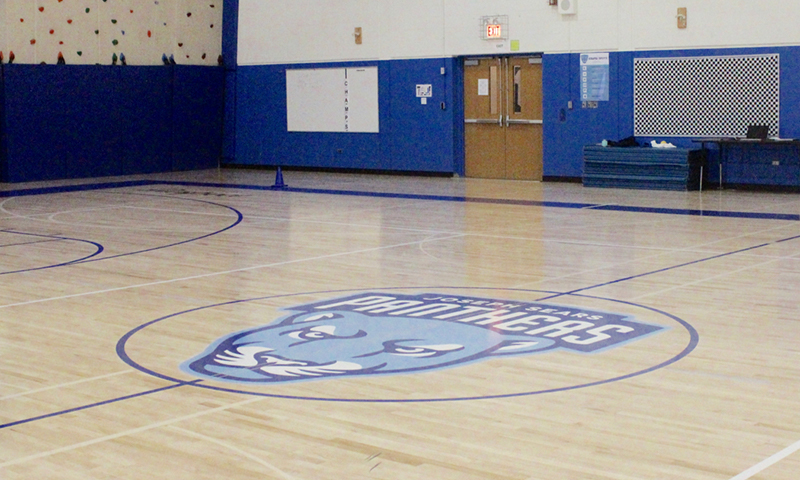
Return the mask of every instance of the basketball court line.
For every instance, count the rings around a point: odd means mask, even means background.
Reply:
[[[217,217],[229,217],[229,214],[171,209],[166,209],[151,207],[143,207],[121,203],[119,204],[101,208],[73,209],[54,212],[41,213],[26,215],[22,215],[11,212],[7,210],[0,205],[0,211],[4,211],[10,215],[3,219],[20,219],[31,220],[61,225],[79,225],[74,222],[63,222],[54,218],[61,215],[125,209],[150,211],[157,212],[166,212],[185,215],[216,216]],[[161,231],[163,230],[132,227],[124,227],[116,225],[111,225],[89,224],[93,228],[128,230],[136,229],[138,231]],[[193,201],[196,199],[186,199],[175,197],[163,197],[168,198],[189,201]],[[142,195],[140,194],[128,194],[131,195]]]
[[[247,452],[242,449],[216,439],[212,437],[179,427],[171,425],[166,428],[183,433],[183,434],[197,438],[207,442],[215,444],[253,461],[258,464],[267,468],[277,474],[288,480],[295,480],[295,478],[282,470],[254,455]]]
[[[42,240],[26,242],[15,243],[5,244],[0,245],[0,248],[4,248],[11,247],[31,245],[45,243],[60,241],[62,241],[59,239],[50,239],[46,240]]]
[[[583,207],[583,209],[596,209],[601,207],[605,207],[617,205],[618,204],[609,203],[607,204],[600,204]]]
[[[4,424],[0,424],[0,430],[11,427],[66,414],[115,403],[122,401],[168,390],[199,382],[202,380],[196,380],[189,382],[182,382],[146,391],[105,400],[72,408],[15,421]]]
[[[0,198],[61,193],[65,193],[79,191],[85,191],[142,186],[147,185],[151,185],[158,182],[150,180],[138,180],[136,181],[122,181],[95,183],[91,183],[70,185],[14,190],[0,190]]]
[[[660,294],[682,288],[684,288],[699,284],[707,281],[732,275],[758,267],[781,261],[785,261],[789,259],[793,259],[797,260],[799,256],[794,256],[790,257],[762,257],[765,258],[769,258],[769,260],[758,263],[747,265],[749,266],[733,270],[690,282],[656,291],[646,293],[632,298],[632,300],[637,300]]]
[[[59,384],[32,390],[26,390],[19,393],[0,397],[0,401],[30,395],[47,391],[94,381],[116,376],[132,373],[135,371],[129,370],[125,370],[104,375],[88,378],[81,379],[76,381]],[[22,387],[13,386],[17,389]]]
[[[6,220],[11,219],[22,219],[54,222],[49,218],[55,215],[74,213],[82,213],[109,210],[122,207],[120,205],[109,205],[101,207],[97,207],[65,210],[56,212],[36,213],[27,215],[19,214],[7,209],[5,205],[13,198],[8,198],[0,203],[0,212],[6,213],[9,216],[2,218]],[[49,217],[43,220],[38,217]]]
[[[200,236],[170,244],[137,251],[124,253],[105,257],[82,260],[74,263],[87,263],[134,255],[164,249],[197,241],[222,233],[233,228],[243,221],[243,214],[235,208],[226,205],[199,199],[184,199],[182,200],[208,204],[221,207],[232,211],[237,217],[233,223],[221,229]],[[169,196],[146,194],[138,194],[144,196],[150,196],[156,198],[174,198]]]
[[[58,264],[40,267],[23,269],[5,272],[0,272],[0,275],[19,273],[46,269],[105,260],[134,255],[164,249],[197,241],[219,234],[233,228],[243,221],[243,215],[235,208],[220,204],[203,200],[195,199],[184,199],[184,200],[209,204],[226,208],[234,212],[237,216],[236,221],[224,228],[201,236],[174,243],[137,251],[124,253],[103,257],[97,257],[105,248],[98,243],[87,240],[32,233],[7,230],[0,230],[0,233],[11,233],[23,235],[43,237],[88,243],[96,246],[98,250],[92,254],[82,258]],[[161,198],[174,198],[157,195],[140,194]]]
[[[65,266],[76,263],[86,261],[98,255],[104,251],[104,248],[101,244],[87,240],[50,235],[29,233],[10,230],[0,230],[0,233],[7,233],[25,236],[40,237],[51,239],[53,241],[71,241],[85,243],[92,245],[96,248],[95,252],[80,258],[57,264],[38,267],[28,268],[12,271],[0,271],[0,275],[4,275],[41,270]]]
[[[746,480],[760,473],[768,468],[800,450],[800,440],[776,453],[732,478],[729,480]]]
[[[301,189],[288,187],[279,191],[299,191],[305,193],[315,193],[362,196],[375,196],[387,198],[404,198],[443,201],[494,203],[535,206],[547,206],[551,207],[605,210],[699,216],[771,219],[800,221],[800,215],[759,213],[749,212],[715,211],[684,209],[648,208],[624,206],[616,204],[589,204],[562,202],[525,201],[517,200],[491,199],[468,197],[424,195],[353,191],[349,190]],[[252,185],[208,183],[200,182],[187,182],[151,181],[156,184],[191,186],[202,186],[229,189],[245,189],[269,191],[275,191],[274,187]],[[241,213],[231,207],[224,205],[197,199],[185,199],[201,202],[233,209],[240,215],[239,222],[242,222]],[[147,252],[148,250],[91,260],[94,261],[121,256]],[[160,198],[175,198],[171,196],[156,195],[143,193],[133,193],[139,195],[152,196]],[[84,187],[82,185],[69,187],[72,188]],[[128,186],[129,182],[120,182]],[[177,243],[163,248],[181,244]],[[794,238],[780,240],[787,241]],[[102,185],[114,185],[112,184],[98,184]]]
[[[639,207],[622,207],[620,211],[644,212],[649,213],[663,213],[691,215],[731,217],[742,218],[756,218],[800,221],[800,215],[780,214],[749,214],[746,212],[716,212],[689,210],[657,209],[643,209]],[[181,417],[116,434],[65,447],[48,452],[42,452],[38,454],[4,463],[0,465],[2,467],[24,462],[30,460],[47,456],[64,451],[67,451],[119,437],[148,430],[159,426],[172,424],[185,419],[207,414],[213,412],[208,411]],[[583,291],[648,275],[678,268],[702,262],[749,251],[771,245],[786,242],[800,238],[800,235],[749,247],[682,264],[613,281],[602,284],[584,288],[571,292],[559,294],[562,295]],[[800,450],[800,441],[798,441],[734,477],[730,480],[746,480],[757,474],[792,454]],[[113,400],[111,401],[118,401],[136,396],[140,396],[155,392],[153,391],[136,394],[131,396]],[[256,402],[259,398],[244,400],[241,404]],[[163,388],[165,389],[186,385],[184,384],[176,384]],[[221,410],[230,408],[236,405],[221,407],[212,410]],[[598,208],[602,210],[619,209],[615,205],[614,208]],[[223,188],[233,188],[229,185],[223,185]],[[119,288],[121,289],[130,288],[135,288],[136,286]],[[79,409],[90,408],[87,406],[77,408]],[[439,200],[452,197],[436,198]],[[0,196],[4,196],[4,192],[0,192]],[[361,196],[364,192],[356,192]],[[33,421],[32,418],[23,422]],[[29,302],[24,302],[16,305],[25,304]],[[14,305],[8,305],[0,307],[1,308]],[[41,301],[46,301],[50,299],[42,299]],[[178,281],[176,280],[171,280],[166,282]],[[157,284],[165,282],[153,282]],[[504,203],[502,202],[490,202],[493,203]],[[330,193],[328,191],[319,193]],[[577,207],[566,207],[569,208],[579,208]],[[221,274],[216,272],[214,275]],[[44,417],[35,417],[38,419]],[[6,426],[0,426],[1,429]],[[73,296],[62,297],[68,298]],[[559,207],[563,208],[563,204]],[[202,277],[207,275],[197,276]]]
[[[384,192],[289,187],[276,189],[271,186],[206,182],[151,180],[140,180],[87,184],[17,190],[0,191],[0,198],[106,189],[161,185],[184,186],[211,188],[268,191],[284,193],[306,193],[379,198],[393,198],[455,202],[513,205],[579,209],[591,208],[600,211],[612,211],[713,217],[800,221],[800,215],[796,214],[769,213],[713,210],[630,206],[614,204],[600,204],[567,202],[503,199],[479,197],[433,195]]]
[[[220,392],[249,395],[268,398],[330,402],[386,404],[405,403],[424,403],[457,402],[493,399],[503,399],[569,391],[612,383],[632,378],[655,371],[680,361],[695,349],[699,341],[699,333],[689,323],[667,312],[654,308],[625,301],[578,294],[581,297],[606,300],[622,304],[646,309],[669,318],[686,329],[689,335],[689,340],[683,350],[674,356],[657,364],[644,369],[618,376],[575,385],[550,388],[541,390],[479,395],[463,397],[393,398],[344,398],[340,397],[304,396],[264,393],[206,384],[201,380],[190,382],[191,386]],[[118,341],[116,349],[118,355],[124,362],[142,372],[160,379],[180,383],[184,381],[142,366],[128,356],[125,348],[128,340],[142,330],[160,322],[180,315],[216,307],[295,296],[299,293],[291,293],[224,302],[173,313],[138,326],[128,332]],[[518,289],[507,287],[448,287],[447,289],[459,288],[486,291],[497,290],[535,292],[544,293],[540,290]],[[311,292],[303,292],[303,294],[325,294],[353,292],[359,289],[345,289]],[[435,289],[441,287],[431,286],[419,286],[415,289]],[[397,290],[401,287],[389,287],[381,290]]]
[[[184,421],[242,406],[264,400],[263,398],[254,397],[228,405],[214,408],[207,410],[150,424],[140,427],[78,443],[55,449],[0,463],[0,468],[24,463],[92,445],[143,432]],[[169,388],[174,388],[183,385],[169,386]]]
[[[630,263],[647,259],[652,260],[669,254],[682,253],[696,253],[703,254],[709,252],[702,248],[724,242],[745,238],[755,235],[782,229],[787,226],[780,226],[772,228],[749,232],[745,234],[696,245],[687,248],[671,249],[660,247],[646,247],[604,243],[572,241],[553,240],[539,237],[524,237],[481,234],[470,234],[470,236],[485,238],[510,239],[524,241],[536,241],[544,243],[615,248],[624,248],[632,250],[657,251],[657,253],[634,259],[615,263],[616,267]],[[581,275],[606,269],[608,265],[599,267],[547,278],[547,281],[559,280],[569,278],[575,275]],[[775,261],[788,258],[783,256],[758,255],[757,258],[771,258]],[[421,245],[421,250],[430,257],[443,262],[443,259],[430,253]],[[792,240],[800,237],[796,236],[774,241],[775,244]],[[675,289],[688,284],[683,284],[663,291]],[[704,279],[690,284],[699,283],[708,279]],[[722,274],[710,278],[718,278]],[[521,285],[529,285],[528,281]],[[534,283],[540,283],[545,280],[541,280]],[[452,265],[456,262],[447,262]],[[772,262],[764,262],[760,265]]]
[[[409,246],[431,241],[431,238],[426,239],[385,246],[376,247],[319,256],[251,266],[234,269],[191,276],[125,286],[101,290],[40,299],[10,304],[0,305],[0,309],[14,307],[87,296],[108,293],[136,288],[140,288],[211,277],[216,276],[287,265],[310,261],[322,260],[355,254],[372,252],[394,248]],[[445,237],[435,239],[437,240],[444,240],[466,236],[462,234],[456,234]],[[114,257],[103,257],[106,258],[116,258]]]
[[[569,295],[626,281],[654,274],[661,273],[679,268],[733,255],[762,248],[768,246],[800,238],[800,235],[749,247],[734,251],[720,254],[672,266],[649,272],[630,276],[596,285],[582,288],[540,299],[540,301],[547,300],[565,295]]]
[[[382,250],[421,243],[417,241],[399,245],[378,247],[355,252],[346,252],[307,259],[300,259],[263,266],[246,267],[228,272],[219,272],[178,279],[174,279],[106,290],[38,300],[0,306],[0,309],[8,307],[61,299],[77,297],[141,287],[162,284],[235,272],[280,265],[340,256],[371,251]],[[679,268],[760,248],[777,243],[799,238],[800,235],[777,241],[766,243],[689,262],[674,266],[616,280],[567,292],[557,294],[536,300],[543,301],[577,293],[628,280]],[[191,382],[179,382],[171,386],[96,403],[63,411],[43,415],[6,424],[0,425],[0,429],[16,425],[102,405],[153,393],[169,388],[197,383],[199,380]],[[442,238],[443,240],[465,235],[454,235],[456,236]]]
[[[599,206],[594,210],[645,213],[680,215],[731,218],[763,219],[772,220],[779,220],[800,221],[800,215],[794,214],[786,214],[746,212],[707,210],[687,209],[680,209],[653,207],[644,207],[613,205],[607,206]]]
[[[306,193],[384,198],[396,198],[441,201],[529,206],[580,209],[591,208],[595,210],[697,216],[778,220],[800,221],[800,215],[794,214],[725,211],[629,206],[610,204],[605,205],[586,203],[504,199],[477,197],[429,195],[343,190],[287,187],[278,191],[290,193]],[[167,183],[198,187],[203,186],[217,188],[226,188],[276,191],[272,187],[236,184],[228,184],[193,182],[167,182]]]

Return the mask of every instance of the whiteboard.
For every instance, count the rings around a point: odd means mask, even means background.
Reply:
[[[378,78],[378,67],[352,67],[347,68],[297,69],[286,69],[287,117],[287,131],[304,132],[346,132],[379,133]]]
[[[379,132],[378,81],[378,67],[363,67],[361,68],[346,68],[345,72],[350,93],[349,98],[349,113],[348,132]]]

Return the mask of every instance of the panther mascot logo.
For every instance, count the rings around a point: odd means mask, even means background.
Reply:
[[[665,327],[641,323],[622,315],[537,303],[510,302],[472,297],[448,297],[437,294],[410,295],[367,293],[327,301],[295,306],[288,309],[295,312],[271,324],[234,333],[216,341],[202,353],[180,366],[184,371],[203,378],[236,383],[277,383],[336,377],[409,373],[455,366],[502,356],[531,354],[561,348],[590,353],[659,331]]]

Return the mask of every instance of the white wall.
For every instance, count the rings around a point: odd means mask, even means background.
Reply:
[[[442,56],[444,39],[443,34],[443,8],[440,0],[240,0],[238,50],[238,64],[290,63],[295,62],[317,62],[333,60],[348,60]],[[354,29],[361,26],[363,43],[355,45]]]
[[[3,54],[4,58],[3,62],[6,62],[7,60],[8,51],[6,50],[7,40],[6,10],[5,5],[6,0],[0,0],[0,50]]]
[[[124,54],[129,65],[160,65],[162,54],[173,55],[178,64],[215,65],[221,52],[222,0],[161,0],[157,1],[127,0],[104,1],[100,0],[66,1],[46,0],[0,0],[0,48],[7,60],[10,51],[15,52],[15,63],[56,63],[60,51],[68,64],[111,64],[113,54]]]
[[[612,51],[780,45],[800,45],[800,30],[795,24],[800,15],[800,3],[775,0],[577,0],[577,15],[562,15],[545,0],[240,0],[238,59],[240,64],[260,64],[437,57],[510,52],[510,41],[483,41],[480,36],[480,17],[488,15],[508,15],[510,40],[518,40],[520,51],[554,53],[586,51]],[[688,8],[688,29],[677,29],[676,18],[678,6]],[[363,29],[363,45],[356,45],[352,36],[355,26]]]
[[[636,40],[635,49],[656,49],[755,46],[800,45],[800,29],[797,24],[800,19],[800,2],[781,0],[645,0],[633,1],[633,36]],[[688,7],[688,27],[684,30],[675,29],[675,14],[678,7]]]

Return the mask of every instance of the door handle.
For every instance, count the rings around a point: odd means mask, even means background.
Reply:
[[[543,124],[543,120],[520,119],[514,119],[507,116],[506,119],[506,124],[510,125],[513,124]]]
[[[497,124],[501,126],[502,126],[502,114],[499,119],[500,120],[494,119],[465,119],[464,122],[466,124]]]

